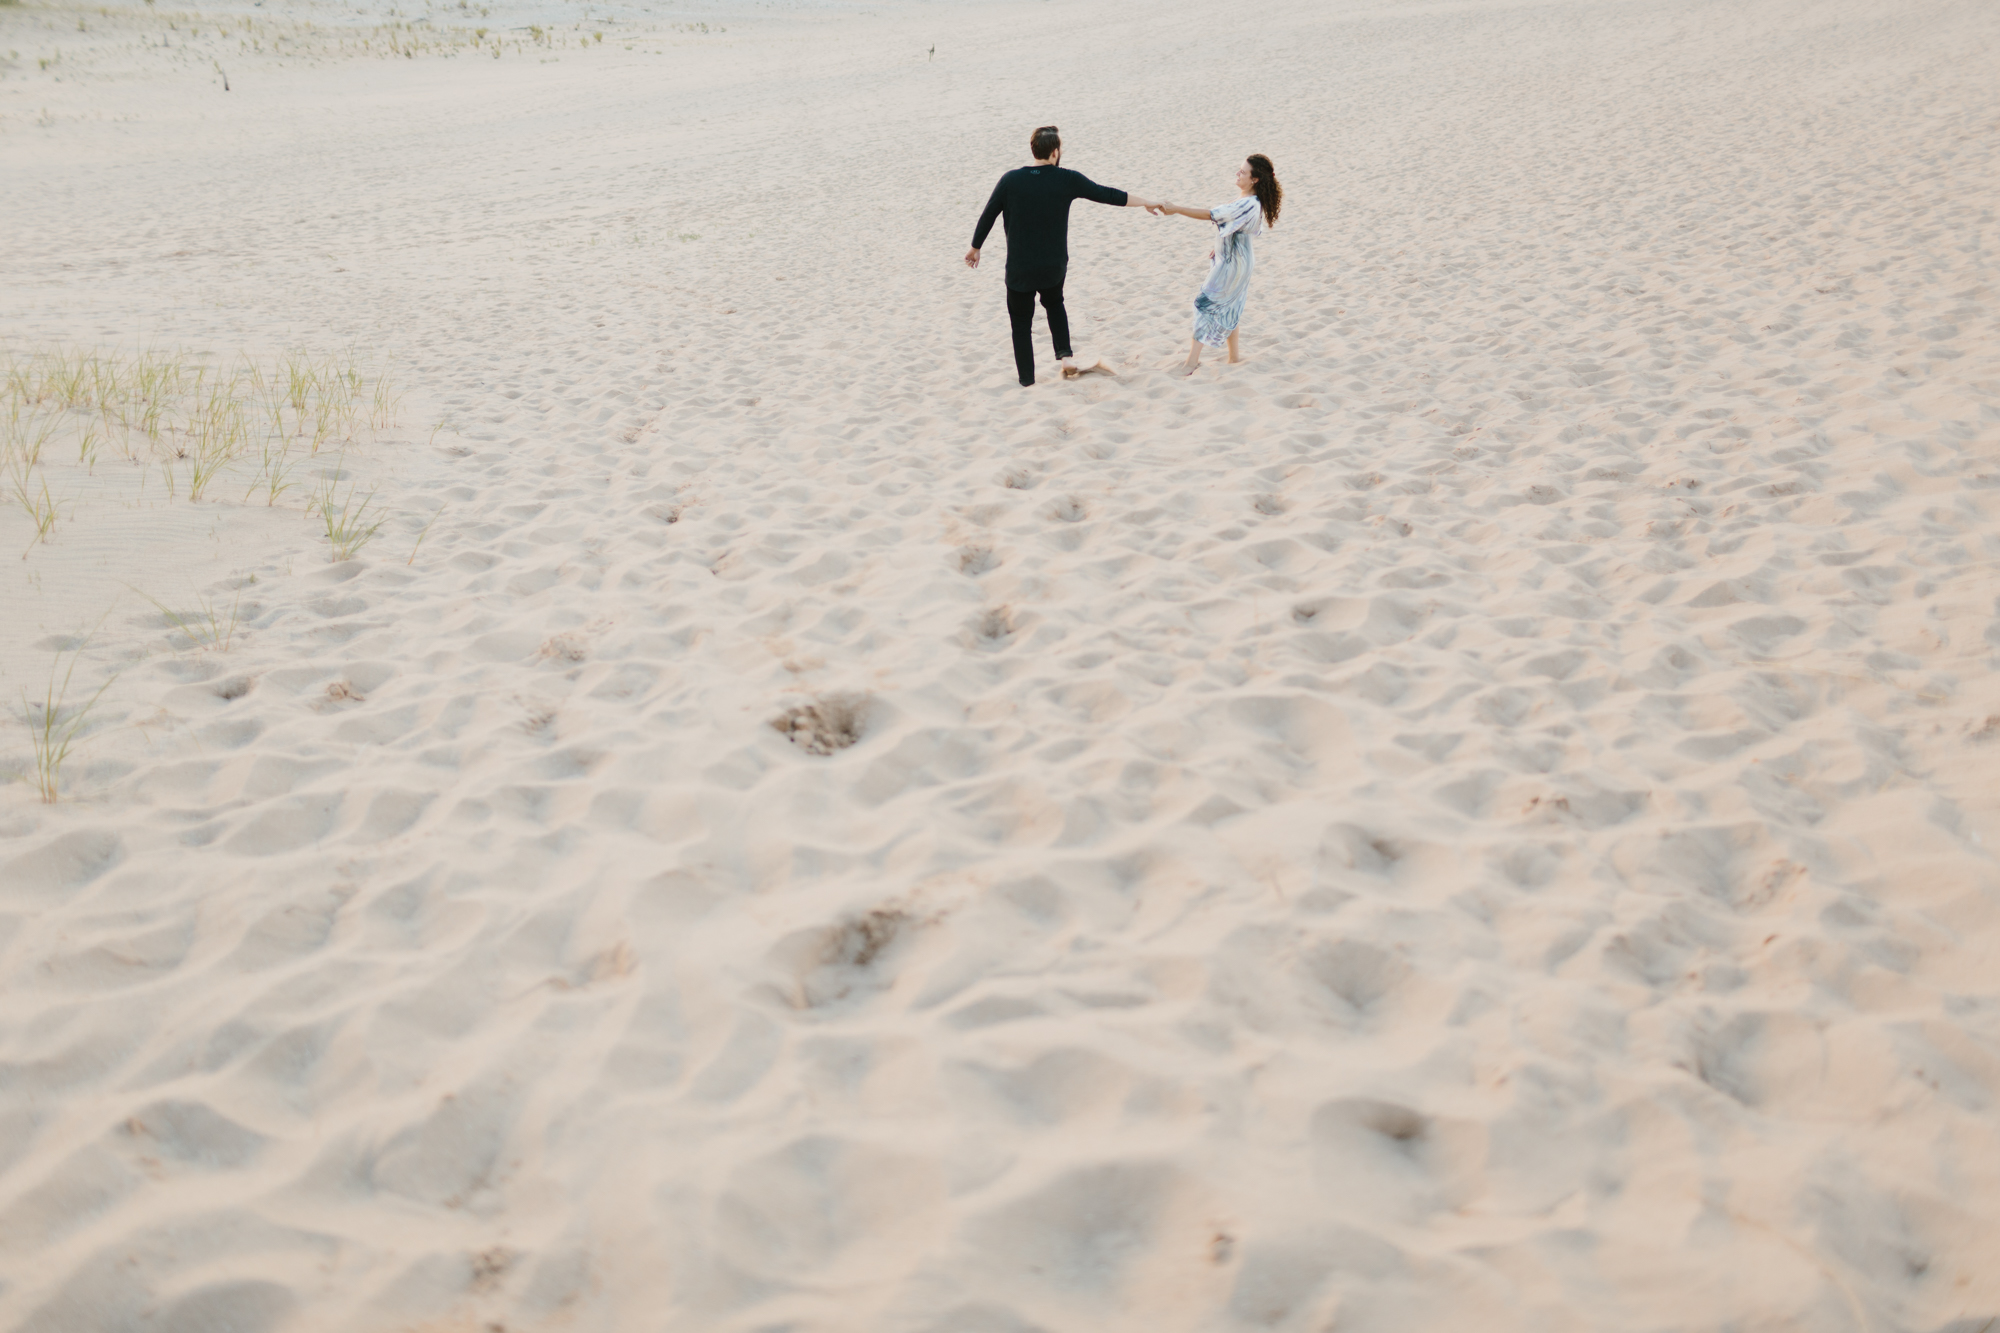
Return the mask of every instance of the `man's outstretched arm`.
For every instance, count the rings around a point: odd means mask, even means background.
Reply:
[[[1124,191],[1100,185],[1079,174],[1078,197],[1114,207],[1151,208],[1152,202]]]
[[[981,249],[993,226],[1004,210],[1004,178],[997,183],[979,219],[972,240],[972,244],[965,257],[967,267],[977,268]]]

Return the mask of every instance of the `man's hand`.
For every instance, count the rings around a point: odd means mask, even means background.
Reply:
[[[965,263],[967,267],[976,269],[979,265],[981,252],[978,248],[970,248],[965,255]]]

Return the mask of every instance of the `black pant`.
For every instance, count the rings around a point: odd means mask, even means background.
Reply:
[[[1010,286],[1007,290],[1007,301],[1019,381],[1025,387],[1035,382],[1032,328],[1036,290],[1018,290]],[[1061,281],[1052,286],[1039,289],[1039,295],[1046,314],[1055,352],[1059,359],[1073,356]]]

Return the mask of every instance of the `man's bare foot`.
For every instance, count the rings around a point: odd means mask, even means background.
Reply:
[[[1076,378],[1084,375],[1101,374],[1115,377],[1116,372],[1100,357],[1090,364],[1080,366],[1072,362],[1064,362],[1063,374],[1065,378]]]
[[[1061,374],[1064,379],[1075,379],[1081,372],[1073,358],[1062,358],[1061,363]]]

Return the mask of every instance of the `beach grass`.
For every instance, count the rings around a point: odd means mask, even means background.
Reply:
[[[338,483],[345,475],[344,456],[326,470],[309,506],[320,518],[329,552],[329,562],[336,563],[351,559],[372,541],[387,520],[387,515],[376,507],[376,491],[357,496],[357,486],[350,482],[344,495],[339,494]]]
[[[261,446],[261,467],[244,494],[245,503],[261,488],[265,494],[267,507],[275,507],[279,498],[296,484],[289,476],[298,461],[292,457],[288,442],[280,441],[275,446],[267,439]]]
[[[67,430],[75,432],[79,462],[93,473],[107,446],[130,464],[160,464],[170,498],[196,503],[210,499],[215,482],[240,468],[253,468],[244,500],[261,487],[270,506],[292,487],[288,477],[293,446],[303,444],[308,457],[332,446],[343,451],[366,430],[380,431],[395,423],[402,393],[387,373],[374,371],[352,350],[327,355],[293,350],[268,360],[241,357],[227,364],[186,350],[146,348],[126,353],[53,346],[0,357],[0,460],[18,479],[14,499],[39,490],[26,475],[41,466],[49,444]]]
[[[50,493],[46,477],[35,478],[32,483],[24,467],[10,482],[16,500],[26,511],[34,527],[35,534],[23,556],[24,560],[36,543],[45,543],[59,516],[59,503]]]
[[[225,615],[213,598],[197,595],[197,609],[186,611],[178,611],[130,583],[125,585],[152,605],[197,648],[217,648],[226,652],[231,645],[239,622],[241,591],[230,604]]]
[[[144,347],[128,351],[54,345],[0,352],[0,500],[28,516],[32,535],[20,557],[27,559],[104,492],[99,464],[137,471],[136,503],[150,507],[195,504],[298,506],[300,462],[331,454],[336,463],[303,498],[303,509],[324,535],[330,562],[349,560],[369,545],[393,516],[374,489],[345,483],[348,450],[397,423],[404,391],[355,348],[329,353],[296,349],[271,357],[221,357],[188,349]],[[227,644],[233,630],[222,612],[179,613],[160,607],[193,642]],[[408,556],[413,561],[437,516],[433,512]],[[73,472],[66,452],[72,439],[77,450]]]
[[[406,561],[406,565],[413,565],[415,559],[431,529],[446,506],[440,504],[420,531],[414,544],[410,555]]]
[[[67,668],[59,651],[54,660],[42,700],[34,701],[22,694],[23,718],[30,732],[35,780],[43,804],[58,802],[63,767],[84,730],[90,716],[117,676],[114,672],[82,704],[70,705],[68,699],[75,668],[82,651],[81,645],[69,653]]]

